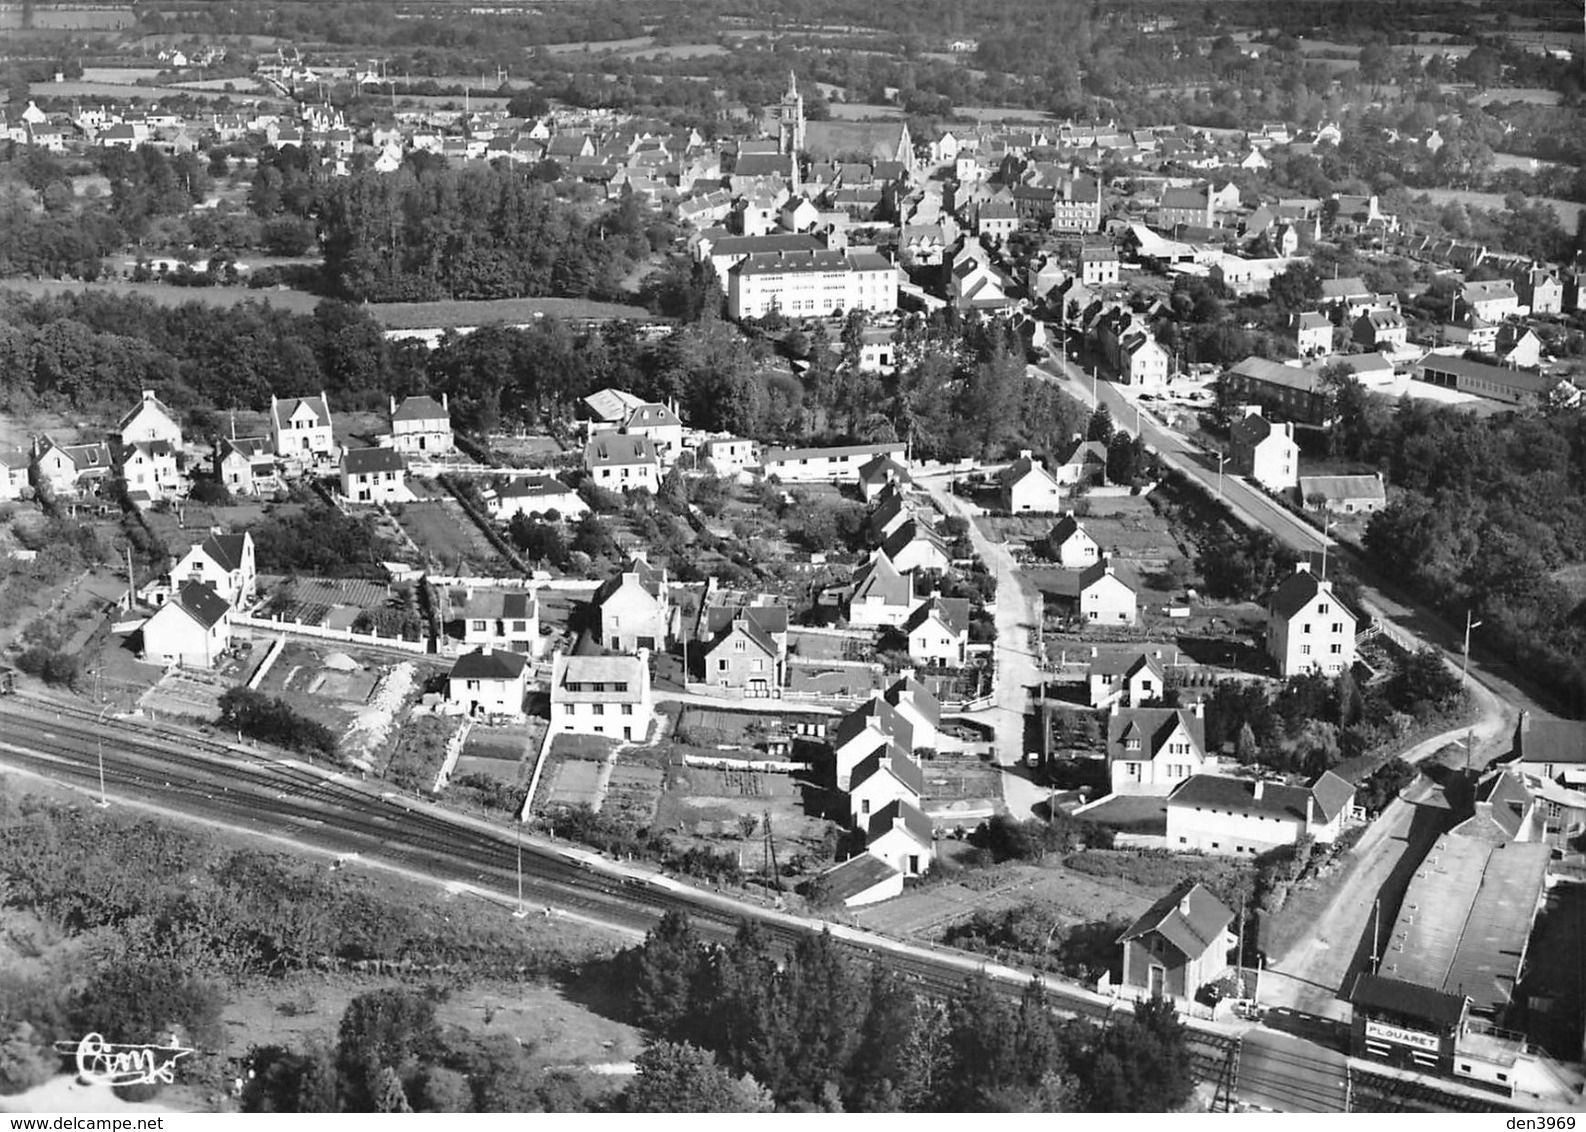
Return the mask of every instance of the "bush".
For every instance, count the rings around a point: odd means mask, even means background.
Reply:
[[[218,721],[222,727],[240,732],[251,737],[301,752],[334,755],[336,748],[336,739],[327,727],[298,713],[282,699],[269,697],[261,693],[239,686],[230,689],[221,696],[219,703],[221,711]]]

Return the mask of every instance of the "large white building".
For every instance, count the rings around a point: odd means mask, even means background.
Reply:
[[[587,654],[554,654],[550,690],[552,731],[596,735],[625,740],[644,740],[654,717],[647,650],[641,649],[637,655]]]
[[[1308,563],[1300,562],[1295,570],[1274,592],[1268,606],[1267,651],[1284,677],[1310,672],[1332,676],[1353,668],[1356,652],[1356,617],[1333,593],[1332,584],[1312,574]]]
[[[825,318],[837,312],[860,310],[885,313],[897,310],[898,274],[896,266],[876,252],[817,251],[788,251],[750,255],[731,269],[728,275],[728,315],[736,320],[764,317],[774,311],[793,318]]]
[[[1196,774],[1179,785],[1166,801],[1168,848],[1205,853],[1259,855],[1277,847],[1294,844],[1305,835],[1327,844],[1337,839],[1354,804],[1355,787],[1329,770],[1308,787],[1210,774]]]

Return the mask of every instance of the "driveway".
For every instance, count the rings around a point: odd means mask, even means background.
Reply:
[[[942,475],[916,477],[917,484],[928,493],[946,515],[962,517],[969,523],[969,537],[975,551],[997,580],[996,639],[994,653],[996,678],[994,707],[969,716],[992,726],[995,738],[994,750],[996,762],[1004,768],[1018,768],[1026,753],[1026,732],[1031,690],[1041,684],[1041,674],[1030,636],[1043,610],[1039,593],[1023,579],[1011,554],[1005,546],[988,538],[973,520],[982,513],[979,507],[951,493],[949,479]],[[1019,773],[1003,773],[1004,800],[1015,817],[1026,818],[1037,805],[1045,806],[1048,792]]]

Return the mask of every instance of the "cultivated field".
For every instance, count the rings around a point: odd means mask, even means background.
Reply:
[[[392,511],[401,527],[427,558],[448,572],[468,573],[470,569],[490,577],[505,566],[498,554],[459,505],[449,499],[401,504]]]

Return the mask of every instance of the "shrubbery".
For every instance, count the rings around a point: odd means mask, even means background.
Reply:
[[[325,725],[301,715],[282,699],[273,698],[241,686],[229,688],[219,699],[221,711],[218,722],[222,727],[240,732],[253,738],[305,753],[334,754],[337,746],[335,736]]]

